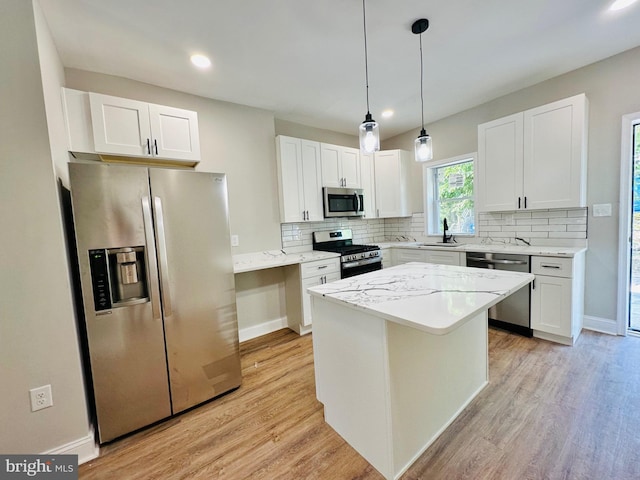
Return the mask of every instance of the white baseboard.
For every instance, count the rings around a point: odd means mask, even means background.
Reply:
[[[587,316],[585,315],[583,319],[583,328],[586,329],[608,334],[613,335],[617,335],[617,323],[614,319],[610,319],[592,316]]]
[[[239,330],[239,341],[242,342],[288,327],[287,318],[283,317],[284,318],[277,319],[257,325],[245,328]]]
[[[61,446],[45,452],[42,452],[43,455],[58,455],[67,454],[78,455],[78,464],[82,464],[98,457],[99,455],[99,448],[95,441],[93,429],[91,429],[86,436]]]

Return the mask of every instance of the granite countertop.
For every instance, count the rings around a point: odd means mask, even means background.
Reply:
[[[466,243],[452,244],[456,246],[442,246],[429,244],[429,242],[399,242],[389,242],[375,243],[381,248],[393,248],[393,247],[449,251],[462,252],[485,252],[551,256],[566,257],[572,257],[586,250],[586,247],[581,247],[541,246],[536,245],[532,246],[511,244],[492,244]]]
[[[533,274],[484,269],[471,269],[464,267],[413,262],[309,288],[308,292],[315,296],[369,312],[375,316],[437,335],[447,334],[477,315],[529,283],[535,278]]]
[[[233,255],[234,274],[290,265],[336,257],[340,257],[337,253],[318,251],[313,251],[291,254],[287,254],[282,250],[270,250],[259,252]]]

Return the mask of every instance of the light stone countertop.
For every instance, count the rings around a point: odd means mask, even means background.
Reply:
[[[453,244],[456,246],[441,246],[429,244],[429,242],[400,242],[391,242],[373,243],[383,248],[391,248],[395,247],[432,250],[437,250],[461,252],[484,252],[550,256],[565,257],[572,257],[586,250],[586,247],[570,247],[533,245],[533,246],[509,244],[491,244],[465,243]]]
[[[531,282],[534,278],[533,274],[411,262],[377,271],[309,288],[308,292],[313,295],[369,312],[373,315],[397,323],[438,335],[444,335],[454,330],[475,316]]]
[[[279,267],[336,257],[341,256],[337,253],[318,251],[313,251],[291,254],[287,254],[281,250],[269,250],[260,252],[233,255],[234,274],[241,273],[272,268]]]

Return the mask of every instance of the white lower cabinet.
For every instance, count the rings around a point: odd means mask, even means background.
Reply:
[[[422,250],[410,248],[392,248],[392,262],[394,266],[410,262],[425,262],[425,258],[424,251]]]
[[[466,265],[466,258],[463,253],[459,252],[446,251],[438,250],[425,250],[425,262],[429,263],[449,265],[454,265],[459,266]]]
[[[583,322],[584,284],[584,252],[572,258],[532,256],[531,261],[531,271],[535,276],[531,291],[531,327],[534,331],[534,336],[564,344],[573,345],[580,334]]]
[[[285,287],[287,318],[288,327],[301,335],[311,332],[312,321],[310,301],[310,296],[307,292],[307,288],[335,281],[340,279],[340,257],[334,257],[326,259],[319,260],[288,266],[285,271]]]
[[[398,265],[410,262],[421,262],[437,264],[454,265],[460,266],[466,263],[464,253],[451,251],[410,248],[396,248],[395,246],[392,250],[392,265]]]
[[[382,268],[386,268],[391,267],[393,264],[394,266],[392,254],[392,249],[388,248],[382,248],[381,250],[382,262]]]

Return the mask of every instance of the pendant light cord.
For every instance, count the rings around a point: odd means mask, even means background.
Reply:
[[[421,114],[422,126],[422,130],[424,130],[424,107],[423,84],[423,60],[422,37],[422,32],[419,36],[420,48],[420,81],[421,103]]]
[[[364,36],[364,40],[365,62],[365,69],[366,89],[366,93],[367,113],[370,113],[369,104],[369,95],[368,72],[368,63],[367,44],[366,21],[366,17],[365,0],[363,0],[363,16]]]

